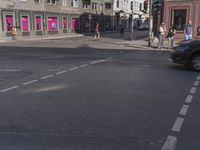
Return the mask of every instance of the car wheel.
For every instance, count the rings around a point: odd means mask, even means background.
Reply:
[[[192,68],[193,69],[197,71],[200,71],[200,55],[194,55],[191,60],[191,63],[190,64]]]

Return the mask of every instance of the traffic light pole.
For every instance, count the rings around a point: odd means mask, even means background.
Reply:
[[[148,5],[149,11],[149,17],[150,21],[149,24],[150,22],[149,35],[148,46],[151,47],[152,47],[153,38],[152,40],[153,32],[153,16],[152,11],[153,13],[153,7],[152,9],[153,5],[153,0],[150,0],[148,4],[149,6]]]

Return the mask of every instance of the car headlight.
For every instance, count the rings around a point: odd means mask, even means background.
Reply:
[[[174,49],[178,52],[183,52],[189,49],[191,47],[187,45],[181,45],[175,48],[177,49]]]

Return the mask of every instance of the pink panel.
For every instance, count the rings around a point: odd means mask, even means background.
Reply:
[[[40,16],[36,16],[35,20],[36,18],[35,22],[36,20],[36,30],[41,30],[41,17]]]
[[[22,16],[22,31],[28,31],[28,16]]]
[[[71,21],[72,25],[72,28],[73,30],[78,28],[78,18],[72,18],[72,23]]]
[[[63,17],[63,29],[67,29],[67,18],[65,17]]]
[[[13,16],[10,15],[6,15],[6,30],[8,31],[12,31],[13,21]]]
[[[58,24],[57,17],[49,17],[48,20],[48,30],[57,30],[58,28]]]

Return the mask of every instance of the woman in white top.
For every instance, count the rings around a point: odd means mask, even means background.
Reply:
[[[164,22],[162,22],[159,28],[159,37],[158,48],[161,49],[163,48],[163,45],[165,37],[166,28]]]

